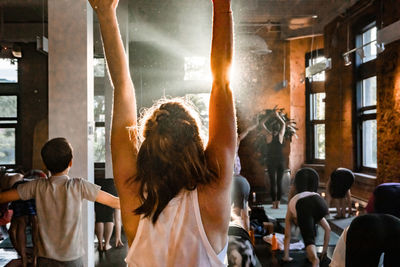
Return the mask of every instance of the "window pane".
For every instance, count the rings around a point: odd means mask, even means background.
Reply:
[[[15,128],[0,128],[0,164],[15,164]]]
[[[0,96],[0,117],[3,118],[16,118],[17,116],[17,96],[6,96],[2,95],[4,96]]]
[[[325,158],[325,124],[318,124],[314,125],[314,146],[315,144],[314,150],[315,158],[318,159],[324,160]]]
[[[377,124],[376,120],[368,120],[363,122],[362,126],[363,138],[362,137],[363,143],[363,167],[377,168]]]
[[[17,83],[18,81],[18,61],[14,59],[3,58],[0,58],[0,83]]]
[[[95,128],[94,145],[94,161],[97,162],[105,162],[105,127],[97,127]]]
[[[95,95],[94,98],[94,116],[95,122],[104,122],[105,120],[105,96],[103,95]]]
[[[311,120],[325,120],[325,101],[326,93],[317,93],[311,95],[312,100],[311,98],[312,104],[311,102],[312,108]]]
[[[363,107],[376,105],[377,101],[376,100],[376,76],[369,78],[362,81],[362,105]]]
[[[93,62],[94,66],[94,77],[104,77],[105,75],[105,59],[103,58],[94,58]]]
[[[377,28],[375,27],[373,27],[362,34],[362,44],[364,45],[372,41],[375,41],[371,43],[363,47],[364,53],[364,57],[362,60],[363,63],[367,62],[376,58],[377,52],[376,42],[375,40],[377,39]]]
[[[325,71],[323,71],[319,73],[312,76],[310,80],[314,82],[319,81],[325,81]],[[319,57],[310,59],[309,62],[309,66],[313,65],[317,63],[323,62],[326,58],[322,56]]]

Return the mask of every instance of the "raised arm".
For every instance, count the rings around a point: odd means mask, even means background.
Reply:
[[[230,86],[230,68],[232,63],[233,45],[232,14],[230,4],[231,0],[213,0],[213,30],[211,54],[211,69],[213,77],[212,91],[211,92],[209,114],[209,140],[206,151],[210,168],[218,175],[218,184],[223,188],[228,189],[231,183],[233,170],[233,163],[237,139],[236,136],[236,123],[232,92]]]
[[[131,243],[136,233],[139,216],[134,215],[133,210],[140,204],[137,196],[138,187],[133,180],[136,173],[137,145],[136,135],[137,133],[136,127],[137,123],[136,102],[133,84],[130,75],[127,58],[124,49],[120,34],[116,15],[116,11],[118,0],[88,0],[97,13],[100,25],[106,59],[114,90],[113,114],[111,132],[111,147],[114,179],[122,205],[121,206],[122,219],[129,243]]]
[[[279,134],[279,141],[282,145],[283,142],[286,129],[286,125],[284,121],[278,112],[277,110],[276,113],[275,113],[279,123],[281,126]]]
[[[255,123],[252,125],[248,127],[243,131],[239,134],[238,139],[237,145],[239,146],[240,142],[253,130],[259,125],[260,121],[256,122],[258,123]]]

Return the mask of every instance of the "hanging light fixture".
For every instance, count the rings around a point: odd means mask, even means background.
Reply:
[[[346,66],[350,66],[352,63],[349,56],[350,53],[349,53],[349,24],[347,24],[347,50],[348,52],[347,52],[343,54],[345,65]]]
[[[344,58],[345,66],[350,66],[352,63],[349,57],[349,54],[344,54],[343,56]]]

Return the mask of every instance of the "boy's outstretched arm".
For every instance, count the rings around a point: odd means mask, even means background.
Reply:
[[[0,204],[20,200],[20,197],[16,189],[11,189],[13,190],[10,190],[3,192],[0,193]]]
[[[100,190],[95,201],[102,204],[109,206],[116,209],[120,209],[120,203],[119,198],[112,195],[104,191]]]

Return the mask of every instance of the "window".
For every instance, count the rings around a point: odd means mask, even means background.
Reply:
[[[16,59],[4,58],[0,58],[0,83],[18,83],[18,62]]]
[[[377,123],[376,116],[377,94],[377,85],[375,61],[377,54],[376,44],[377,32],[377,28],[374,21],[358,31],[358,35],[356,37],[356,47],[362,47],[362,49],[357,51],[356,56],[356,75],[357,79],[356,88],[356,101],[357,115],[356,119],[358,127],[357,128],[357,164],[359,171],[366,172],[375,172],[377,167]]]
[[[95,95],[94,98],[94,115],[95,121],[94,144],[94,162],[97,163],[104,163],[105,161],[105,96],[103,95]]]
[[[311,77],[310,80],[316,82],[320,81],[321,82],[325,81],[325,71],[323,71],[321,72],[316,74]],[[310,58],[308,64],[309,64],[308,66],[314,65],[314,64],[322,62],[326,60],[327,59],[323,56],[320,56],[316,55],[318,56],[314,58]]]
[[[16,165],[16,143],[17,121],[17,95],[1,95],[0,98],[0,165]]]
[[[359,54],[359,62],[364,63],[375,59],[377,55],[377,45],[376,47],[377,41],[376,43],[377,35],[377,28],[374,22],[363,29],[363,32],[357,36],[356,42],[356,46],[358,47],[362,47],[362,52],[358,52]]]
[[[326,157],[325,150],[325,100],[326,94],[324,90],[325,72],[323,71],[312,76],[306,79],[306,90],[307,122],[306,120],[307,127],[306,131],[307,139],[307,163],[323,163]],[[321,50],[306,54],[306,68],[316,63],[324,61],[325,59]]]
[[[105,77],[105,59],[103,58],[94,58],[93,65],[94,63],[94,77]]]
[[[360,168],[377,168],[377,132],[376,109],[376,94],[377,90],[376,81],[376,76],[361,80],[357,84],[357,93],[359,101],[358,110],[359,134],[359,153],[358,153],[360,157],[359,162]]]

